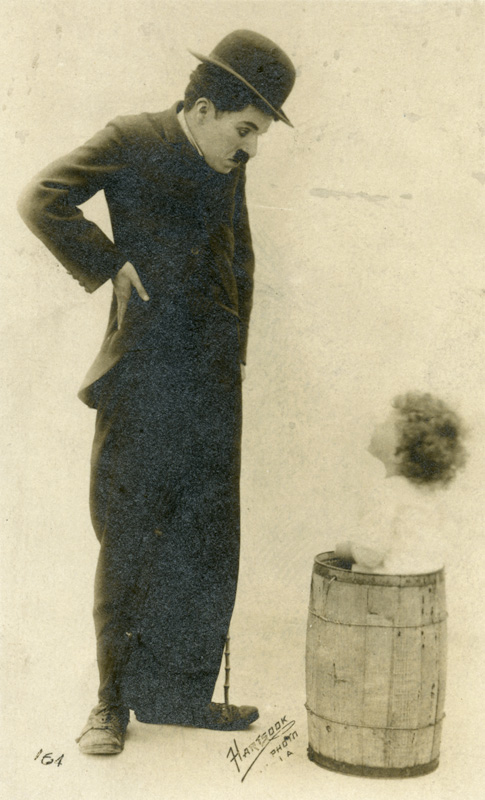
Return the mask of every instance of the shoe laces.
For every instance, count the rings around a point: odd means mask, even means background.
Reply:
[[[114,711],[108,706],[102,706],[95,715],[95,721],[101,723],[101,725],[96,725],[97,728],[102,729],[107,729],[114,726],[115,728],[121,727],[120,721],[118,717]]]

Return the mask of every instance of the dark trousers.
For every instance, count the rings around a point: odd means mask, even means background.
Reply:
[[[100,387],[92,460],[91,505],[93,525],[101,546],[96,574],[94,615],[100,680],[99,699],[133,708],[141,720],[160,722],[188,722],[191,711],[211,701],[235,599],[239,557],[239,498],[241,403],[237,329],[233,315],[219,311],[203,318],[203,325],[184,326],[184,334],[157,350],[130,352],[103,378]]]

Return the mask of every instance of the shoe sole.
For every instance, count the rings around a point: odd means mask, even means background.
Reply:
[[[123,748],[107,750],[101,746],[97,748],[96,747],[84,748],[79,748],[81,753],[88,755],[114,755],[118,754],[122,752]]]
[[[209,724],[203,724],[195,727],[207,728],[206,729],[221,731],[227,731],[244,730],[259,718],[259,712],[255,712],[242,720],[236,720],[232,723],[223,723],[219,725],[215,723],[213,725]]]
[[[225,731],[244,730],[259,718],[259,712],[255,712],[243,720],[239,719],[231,723],[212,724],[201,722],[192,723],[185,720],[181,721],[170,719],[165,719],[158,717],[149,717],[149,715],[139,714],[135,711],[136,720],[144,724],[167,725],[171,725],[183,727],[189,727],[201,729],[205,729],[219,731]]]
[[[82,741],[83,737],[82,736],[78,739],[76,739],[80,752],[87,755],[115,755],[121,753],[124,748],[124,740],[121,744],[113,742],[110,743],[106,742],[97,744],[93,742],[89,744]]]

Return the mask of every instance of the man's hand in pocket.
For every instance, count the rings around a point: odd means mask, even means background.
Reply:
[[[134,287],[142,300],[147,301],[150,299],[142,284],[138,274],[135,268],[130,262],[126,262],[116,275],[112,280],[117,300],[117,320],[118,328],[120,328],[126,311],[127,306],[133,287]]]

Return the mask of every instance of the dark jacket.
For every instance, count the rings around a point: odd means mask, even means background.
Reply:
[[[157,348],[157,332],[163,324],[165,311],[180,302],[191,303],[198,314],[206,305],[236,316],[239,327],[240,359],[245,364],[248,326],[251,311],[254,262],[245,196],[245,167],[241,165],[228,175],[216,173],[189,143],[175,115],[183,105],[178,103],[165,112],[116,118],[86,143],[44,169],[25,190],[19,202],[19,210],[25,222],[88,292],[92,292],[109,279],[128,261],[134,265],[151,300],[144,304],[133,290],[121,329],[117,329],[117,306],[114,292],[107,331],[100,351],[83,383],[79,397],[90,404],[87,389],[113,366],[128,350]],[[114,243],[92,222],[86,219],[78,207],[100,190],[104,190],[113,229]]]

